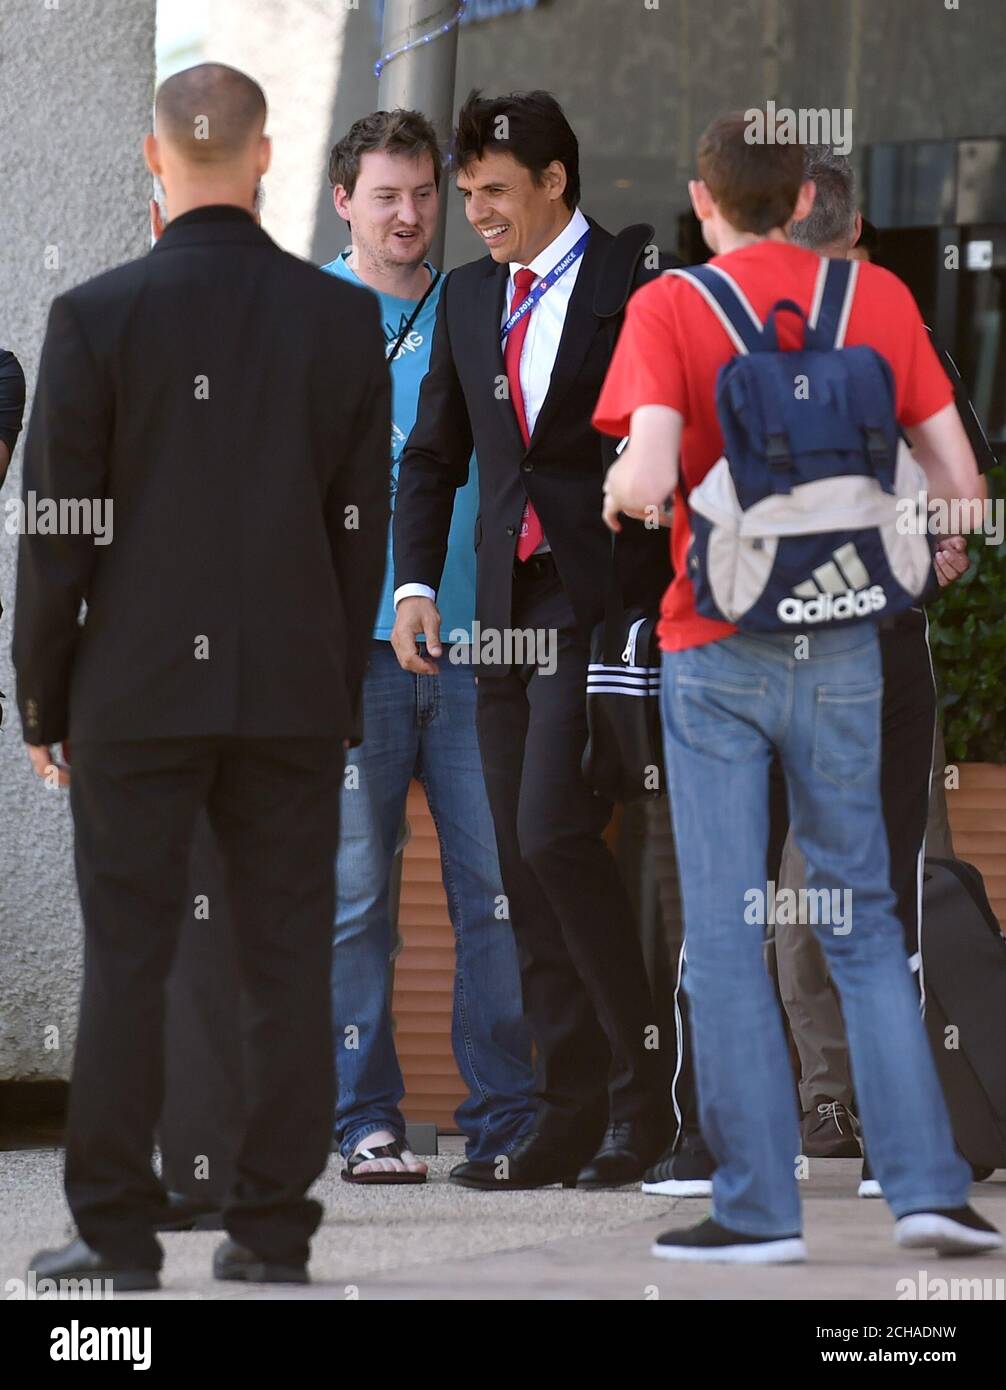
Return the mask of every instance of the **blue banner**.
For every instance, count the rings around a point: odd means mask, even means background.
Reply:
[[[496,18],[500,16],[537,8],[540,0],[469,0],[461,20],[462,24],[477,22]]]

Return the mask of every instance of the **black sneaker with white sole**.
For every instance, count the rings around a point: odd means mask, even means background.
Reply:
[[[868,1157],[864,1151],[860,1183],[858,1187],[857,1195],[861,1198],[882,1198],[883,1194],[879,1181],[873,1176]]]
[[[786,1236],[753,1236],[731,1231],[710,1218],[690,1228],[666,1232],[658,1237],[651,1249],[652,1256],[673,1261],[741,1264],[778,1264],[803,1262],[806,1258],[806,1247],[800,1233]]]
[[[971,1255],[999,1249],[1004,1245],[999,1231],[969,1206],[947,1209],[932,1209],[904,1214],[895,1223],[895,1241],[901,1248],[934,1250],[939,1255]]]
[[[644,1193],[665,1196],[688,1197],[709,1197],[712,1190],[712,1178],[716,1165],[712,1156],[704,1146],[700,1136],[686,1136],[678,1147],[673,1147],[645,1172],[641,1188]]]

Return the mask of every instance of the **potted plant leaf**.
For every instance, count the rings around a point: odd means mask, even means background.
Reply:
[[[981,870],[993,910],[1006,930],[1006,538],[996,545],[985,543],[993,537],[976,535],[969,540],[970,570],[942,591],[930,606],[930,640],[937,680],[947,756],[944,777],[951,829],[957,854]],[[1000,466],[987,474],[990,495],[1001,510],[1006,510],[1006,466]]]

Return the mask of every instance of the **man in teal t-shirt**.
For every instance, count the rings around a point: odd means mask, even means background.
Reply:
[[[469,1093],[455,1114],[466,1140],[466,1163],[486,1164],[507,1153],[530,1126],[533,1112],[533,1080],[514,938],[501,906],[505,901],[475,727],[475,683],[470,665],[445,650],[437,675],[414,675],[402,670],[390,644],[394,615],[390,527],[387,569],[363,694],[364,741],[350,754],[342,796],[333,985],[334,1036],[338,1089],[336,1135],[347,1164],[342,1177],[357,1183],[423,1182],[426,1168],[405,1145],[405,1125],[399,1108],[404,1092],[389,1008],[389,967],[398,932],[389,912],[391,874],[411,778],[422,780],[439,835],[444,884],[455,934],[456,966],[452,1036],[457,1063]],[[380,299],[392,380],[392,504],[400,457],[417,412],[420,384],[427,370],[443,278],[425,259],[436,228],[441,161],[435,132],[421,112],[376,112],[357,121],[331,152],[329,175],[336,212],[349,223],[353,246],[322,269],[373,289]],[[474,529],[478,510],[478,477],[473,463],[467,485],[457,493],[445,567],[437,598],[444,632],[471,631],[475,605]]]
[[[438,302],[444,277],[424,260],[425,287],[421,279],[420,300],[414,301],[374,288],[381,303],[392,381],[392,424],[391,447],[392,473],[392,505],[397,486],[398,462],[417,412],[420,386],[428,366]],[[470,631],[474,613],[475,568],[473,546],[474,531],[478,508],[478,479],[476,467],[471,466],[468,484],[457,493],[444,573],[438,597],[445,633],[458,629]],[[375,640],[390,641],[395,615],[393,599],[393,568],[389,527],[387,569],[374,631]],[[322,269],[359,285],[369,283],[348,263],[354,248],[349,248]]]

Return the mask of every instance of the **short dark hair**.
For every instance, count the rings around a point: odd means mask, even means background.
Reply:
[[[418,111],[399,108],[392,111],[376,111],[356,121],[345,136],[332,148],[329,161],[328,174],[330,186],[342,185],[350,198],[354,192],[363,155],[370,152],[381,151],[417,159],[427,152],[432,159],[435,185],[439,190],[442,168],[442,157],[435,129],[425,115]]]
[[[702,134],[698,147],[698,173],[729,223],[738,230],[762,235],[790,221],[804,177],[804,149],[799,143],[751,142],[752,112],[730,112],[715,119]],[[767,119],[762,112],[763,130]]]
[[[804,178],[814,182],[816,189],[815,199],[810,213],[806,218],[791,224],[789,234],[792,241],[811,250],[819,250],[840,242],[851,242],[855,225],[856,205],[855,177],[849,159],[828,145],[807,145],[805,152]]]
[[[260,85],[246,74],[232,67],[217,63],[201,63],[174,74],[163,81],[155,94],[154,113],[156,130],[190,162],[205,164],[225,162],[238,156],[253,137],[262,133],[267,113],[265,96]],[[199,125],[205,120],[205,130]]]
[[[580,201],[579,153],[577,138],[556,99],[548,92],[540,90],[485,99],[477,89],[472,89],[459,112],[452,153],[457,170],[463,170],[487,150],[509,152],[517,162],[530,171],[535,184],[541,185],[544,170],[554,161],[562,162],[567,178],[563,198],[567,208],[574,209]]]

